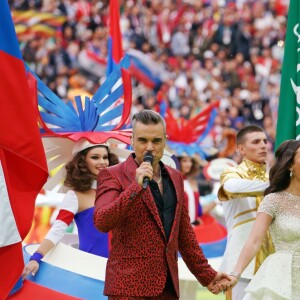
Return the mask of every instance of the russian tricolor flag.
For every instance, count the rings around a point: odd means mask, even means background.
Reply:
[[[146,87],[158,90],[162,83],[166,81],[170,78],[170,74],[164,69],[162,65],[153,60],[149,55],[135,49],[129,49],[128,54],[130,58],[130,66],[129,70],[133,77],[134,77],[139,81],[143,83]]]
[[[120,28],[120,11],[119,4],[118,0],[110,0],[110,12],[109,27],[108,50],[107,76],[113,71],[116,66],[121,60],[124,54],[122,44],[122,36]],[[122,128],[123,125],[128,126],[132,102],[132,90],[131,79],[130,75],[128,71],[122,68],[121,84],[123,88],[123,97],[118,100],[124,103],[122,116],[118,126],[115,127],[114,130],[118,130]]]
[[[108,56],[107,71],[107,75],[111,73],[114,68],[120,61],[123,56],[122,37],[120,27],[120,18],[119,5],[118,0],[111,0],[110,3],[110,11],[109,16],[110,14],[109,23],[109,30],[108,47],[108,51],[109,55]]]
[[[24,266],[22,250],[22,241],[30,230],[34,213],[35,199],[48,177],[47,166],[43,147],[37,124],[37,119],[28,85],[24,63],[22,59],[10,11],[7,0],[0,0],[0,18],[2,26],[0,28],[0,69],[2,73],[0,84],[0,170],[0,274],[0,299],[6,299],[18,281],[17,288],[22,286],[20,279]]]

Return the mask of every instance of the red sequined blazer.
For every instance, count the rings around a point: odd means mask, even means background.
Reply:
[[[126,161],[114,166],[101,170],[98,177],[98,186],[96,197],[94,215],[94,222],[99,231],[106,232],[112,230],[112,241],[110,255],[107,263],[104,295],[134,296],[157,296],[162,292],[165,285],[168,266],[170,271],[176,292],[179,298],[178,259],[178,250],[189,269],[203,286],[207,286],[216,276],[216,271],[212,269],[198,244],[190,222],[187,209],[184,203],[184,195],[183,180],[180,172],[165,165],[176,191],[177,201],[175,216],[169,240],[166,240],[164,229],[156,205],[149,187],[145,190],[135,181],[135,171],[138,166],[132,155]]]

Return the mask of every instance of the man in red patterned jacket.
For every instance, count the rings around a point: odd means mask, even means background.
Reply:
[[[229,279],[225,273],[217,273],[209,264],[198,244],[190,222],[187,209],[184,203],[184,197],[183,178],[179,171],[165,165],[161,161],[167,138],[165,123],[162,117],[156,112],[149,110],[143,110],[133,116],[133,125],[132,144],[134,152],[126,161],[115,166],[101,170],[99,174],[94,214],[94,222],[99,231],[106,232],[111,230],[113,235],[110,255],[107,264],[104,294],[109,296],[109,299],[127,300],[126,299],[179,299],[178,258],[178,250],[188,267],[202,285],[217,293],[227,285],[216,285],[219,280],[225,278]],[[152,164],[143,161],[146,152],[151,152],[153,159]],[[144,177],[149,177],[149,186],[143,188]]]

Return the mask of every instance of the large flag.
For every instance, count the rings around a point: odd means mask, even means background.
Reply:
[[[122,37],[120,27],[120,23],[119,0],[111,0],[110,3],[109,33],[108,44],[108,57],[107,74],[110,74],[114,68],[116,64],[118,64],[123,56]]]
[[[6,299],[8,295],[20,278],[24,266],[22,248],[22,241],[29,231],[32,223],[36,197],[47,179],[48,175],[46,161],[33,104],[29,90],[24,63],[22,59],[12,19],[7,0],[0,0],[0,17],[2,24],[0,28],[0,69],[2,73],[0,84],[0,169],[0,291],[0,299]]]
[[[107,76],[113,72],[113,71],[120,62],[124,54],[122,43],[122,36],[120,26],[120,15],[119,0],[111,0],[110,3],[109,34],[108,43],[108,51],[107,72]],[[130,123],[130,114],[132,102],[132,90],[131,79],[130,75],[128,71],[122,68],[122,77],[120,81],[116,86],[120,85],[123,90],[123,94],[117,103],[118,106],[121,102],[123,105],[123,111],[122,115],[121,120],[115,129],[128,128]],[[125,124],[122,128],[120,124]]]
[[[275,148],[276,148],[284,141],[290,139],[300,139],[300,63],[300,4],[299,0],[291,0],[289,8],[288,17],[285,45],[281,82],[277,124]]]

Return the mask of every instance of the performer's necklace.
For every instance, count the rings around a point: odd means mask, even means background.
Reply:
[[[160,171],[160,177],[158,181],[157,180],[157,184],[160,184],[162,180],[162,175]]]

